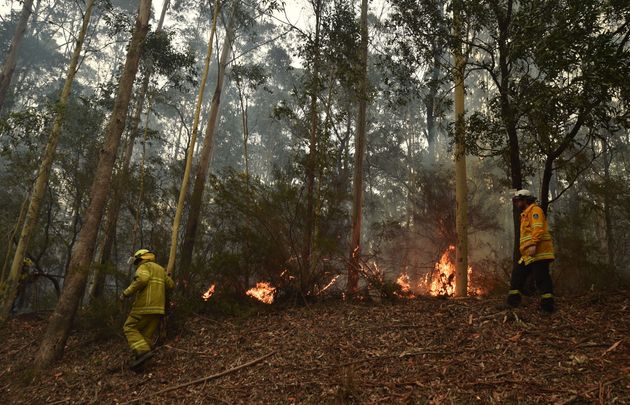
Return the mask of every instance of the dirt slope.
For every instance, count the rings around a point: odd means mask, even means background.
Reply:
[[[551,316],[539,315],[536,301],[530,300],[515,312],[494,309],[500,299],[475,299],[453,300],[421,298],[390,304],[323,303],[304,308],[273,311],[253,317],[218,321],[199,316],[186,321],[179,334],[162,346],[144,372],[139,374],[117,367],[126,361],[128,354],[123,340],[94,343],[85,335],[76,335],[71,339],[64,361],[34,383],[22,369],[30,362],[45,324],[43,320],[20,318],[11,321],[0,350],[0,397],[14,404],[47,403],[121,403],[140,398],[142,403],[353,403],[630,403],[630,292],[600,293],[572,299],[560,299],[558,312]],[[255,364],[213,379],[155,395],[159,391],[224,371],[273,352],[271,356]]]

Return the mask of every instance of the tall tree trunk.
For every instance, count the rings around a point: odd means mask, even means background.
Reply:
[[[456,253],[455,296],[462,297],[467,295],[468,278],[467,277],[468,259],[467,189],[464,112],[464,74],[466,61],[462,52],[461,43],[463,34],[462,25],[462,13],[460,0],[455,0],[454,5],[453,33],[456,41],[454,52],[455,65],[454,70],[455,94],[455,123],[456,127],[455,142],[456,205],[456,230],[457,234]]]
[[[604,212],[606,243],[608,264],[613,273],[615,270],[615,247],[614,243],[615,239],[613,224],[612,205],[611,196],[609,190],[604,190]],[[610,167],[612,159],[612,154],[610,150],[610,146],[605,141],[603,147],[604,148],[603,153],[604,177],[605,184],[609,184],[610,180]]]
[[[215,0],[211,31],[209,36],[207,52],[205,59],[201,82],[196,105],[190,141],[188,145],[184,172],[174,219],[172,227],[169,257],[167,268],[167,273],[172,274],[175,266],[179,228],[187,193],[195,146],[197,141],[197,135],[205,87],[207,80],[214,39],[216,28],[217,17],[219,12],[220,4],[220,0]]]
[[[75,47],[67,72],[65,83],[58,104],[57,114],[48,141],[31,196],[29,206],[11,268],[8,281],[2,290],[2,306],[0,314],[0,323],[4,322],[9,316],[14,299],[15,299],[24,258],[37,221],[41,204],[45,194],[50,172],[55,155],[64,120],[67,105],[85,37],[94,5],[94,0],[89,0]]]
[[[2,271],[0,275],[0,285],[2,285],[6,280],[8,276],[7,272],[9,264],[9,261],[12,255],[12,248],[15,242],[17,246],[17,236],[18,232],[22,229],[28,207],[29,199],[28,193],[20,207],[19,215],[14,227],[10,231],[6,241],[6,249],[7,249],[5,257],[3,264]]]
[[[523,185],[522,173],[517,125],[514,108],[512,104],[511,85],[511,77],[510,44],[509,39],[513,6],[514,0],[508,0],[504,11],[498,2],[492,2],[491,5],[496,18],[498,22],[498,34],[499,68],[500,77],[496,84],[500,94],[500,107],[502,119],[508,140],[509,160],[511,187],[516,190],[522,189]],[[514,238],[513,251],[513,265],[515,268],[520,257],[519,247],[520,233],[520,210],[514,205],[512,205]]]
[[[23,6],[18,23],[3,65],[2,70],[0,73],[0,112],[3,108],[6,100],[6,97],[17,62],[18,52],[27,27],[28,20],[32,12],[33,0],[25,0]]]
[[[122,167],[115,176],[113,182],[114,188],[111,200],[107,209],[104,232],[99,251],[100,255],[97,261],[101,266],[96,267],[93,281],[89,293],[91,299],[100,297],[103,293],[106,276],[103,271],[105,266],[110,263],[112,264],[112,251],[122,200],[122,191],[124,182],[128,180],[130,165],[134,147],[134,143],[137,136],[145,101],[153,71],[153,66],[150,66],[144,77],[138,92],[136,109],[131,124],[125,148]],[[156,29],[156,33],[161,33],[166,13],[170,4],[170,0],[165,0]],[[129,248],[134,251],[134,245]]]
[[[124,129],[133,85],[138,68],[142,45],[147,35],[152,0],[140,0],[137,18],[128,50],[124,70],[121,76],[114,106],[107,129],[106,135],[90,192],[90,201],[85,216],[85,220],[78,237],[78,241],[73,250],[68,273],[60,299],[52,315],[35,359],[35,366],[38,371],[48,367],[55,361],[62,357],[65,345],[79,304],[84,292],[90,265],[93,256],[98,230],[111,184],[113,169],[121,136]]]
[[[361,41],[359,53],[360,69],[358,103],[358,109],[357,130],[355,142],[355,156],[353,188],[352,225],[351,246],[348,271],[347,292],[348,296],[354,295],[358,288],[361,248],[362,213],[363,203],[363,166],[366,140],[368,88],[367,66],[368,48],[368,27],[367,23],[368,5],[368,0],[362,0],[361,5],[361,15],[360,19]]]
[[[315,16],[314,59],[313,65],[310,107],[310,132],[309,151],[306,163],[306,205],[304,239],[302,266],[300,266],[300,291],[304,290],[306,273],[311,271],[312,265],[313,235],[315,218],[314,217],[314,186],[316,170],[315,166],[317,161],[318,119],[317,100],[319,91],[320,45],[320,40],[321,0],[313,0],[313,4]]]
[[[188,218],[186,224],[181,253],[180,271],[181,271],[184,289],[187,289],[190,275],[190,269],[196,236],[202,205],[202,200],[211,159],[215,133],[219,112],[222,92],[226,69],[234,38],[236,19],[235,13],[239,2],[235,0],[231,13],[226,31],[221,54],[219,61],[217,80],[214,93],[211,104],[208,121],[206,125],[203,143],[196,172],[192,195],[191,196]]]
[[[244,169],[246,181],[248,190],[249,190],[249,170],[248,147],[249,132],[248,121],[248,102],[246,98],[242,84],[243,83],[236,83],[238,92],[240,108],[241,108],[241,113],[243,132],[243,149]]]

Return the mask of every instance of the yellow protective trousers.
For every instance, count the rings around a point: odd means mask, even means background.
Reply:
[[[153,337],[160,323],[162,316],[161,314],[135,314],[132,312],[128,317],[124,325],[123,330],[128,342],[129,346],[136,355],[150,351],[152,348]]]

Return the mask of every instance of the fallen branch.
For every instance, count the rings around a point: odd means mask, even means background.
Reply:
[[[276,350],[251,361],[230,369],[224,371],[216,374],[211,375],[188,382],[184,383],[171,387],[158,391],[152,393],[143,397],[137,398],[127,402],[122,403],[121,405],[130,404],[137,402],[144,401],[148,398],[192,385],[204,382],[221,377],[239,370],[250,366],[255,364],[275,354]]]

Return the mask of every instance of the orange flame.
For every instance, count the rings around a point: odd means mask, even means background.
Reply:
[[[336,281],[339,277],[339,275],[336,275],[329,283],[320,290],[317,294],[318,295],[322,293],[332,286]]]
[[[400,285],[401,293],[397,293],[397,295],[410,298],[414,297],[414,295],[411,288],[410,279],[407,273],[405,271],[403,274],[402,272],[398,278],[397,277],[396,284]]]
[[[208,301],[214,293],[215,291],[216,285],[214,284],[212,284],[208,289],[202,296],[202,298],[204,301]]]
[[[258,282],[255,287],[250,289],[246,291],[246,295],[254,298],[266,304],[272,304],[275,298],[276,288],[271,285],[270,283],[266,282]]]
[[[419,287],[427,291],[430,295],[437,296],[450,296],[455,294],[455,278],[456,266],[451,260],[451,256],[455,251],[455,245],[450,245],[442,254],[439,261],[435,265],[434,271],[426,275],[419,285]],[[483,293],[482,288],[475,286],[472,281],[473,268],[470,265],[467,270],[468,280],[468,295],[479,295]]]

